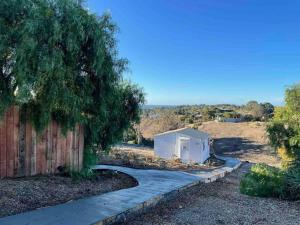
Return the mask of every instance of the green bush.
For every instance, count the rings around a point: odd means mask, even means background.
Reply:
[[[149,138],[144,138],[143,136],[142,141],[142,143],[141,144],[148,147],[152,147],[153,149],[154,145],[154,140]]]
[[[257,164],[251,168],[250,172],[244,176],[240,183],[240,189],[241,193],[246,194],[251,196],[266,197],[277,197],[282,199],[293,200],[300,200],[300,168],[292,168],[288,170],[282,170],[278,168],[272,167],[265,164]]]
[[[267,131],[270,143],[270,145],[276,149],[278,155],[281,159],[281,169],[276,168],[261,164],[256,165],[252,167],[250,173],[246,174],[244,178],[241,180],[240,189],[242,193],[254,196],[269,197],[277,197],[292,200],[300,200],[300,99],[300,84],[287,88],[285,98],[286,104],[282,107],[277,107],[275,110],[274,117],[267,127]]]
[[[95,180],[96,178],[96,174],[93,170],[93,169],[87,167],[83,168],[83,169],[79,171],[71,170],[67,171],[68,176],[70,176],[74,181],[87,180]]]
[[[250,173],[246,174],[241,181],[240,185],[240,189],[241,193],[253,196],[266,197],[280,197],[282,194],[282,189],[284,180],[283,178],[283,174],[280,170],[280,169],[273,167],[271,167],[265,164],[257,164],[251,168]]]
[[[285,199],[294,200],[299,200],[300,198],[300,169],[298,168],[296,168],[288,170],[285,174],[284,179],[283,192],[281,197]]]

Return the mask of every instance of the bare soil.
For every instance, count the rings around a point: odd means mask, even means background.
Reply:
[[[228,123],[216,122],[212,121],[203,123],[199,128],[201,130],[209,133],[214,139],[213,149],[216,154],[225,155],[235,157],[240,159],[243,161],[247,161],[255,163],[266,163],[273,166],[279,166],[280,162],[279,158],[275,154],[273,149],[268,145],[268,141],[266,131],[266,124],[261,122]]]
[[[69,177],[56,175],[50,176],[38,176],[22,178],[6,179],[0,179],[0,217],[7,216],[35,209],[43,207],[50,206],[70,201],[81,198],[113,191],[132,187],[137,185],[137,181],[133,178],[125,174],[111,171],[98,171],[94,179],[90,180],[74,180]]]
[[[178,197],[168,202],[161,203],[145,214],[121,224],[128,225],[190,225],[196,225],[198,224],[205,225],[232,224],[237,225],[246,225],[250,224],[267,225],[296,225],[300,224],[300,202],[291,202],[270,198],[260,198],[243,195],[239,192],[239,184],[241,177],[250,169],[251,163],[244,163],[238,170],[223,178],[215,182],[207,184],[200,184],[190,188],[180,193]]]

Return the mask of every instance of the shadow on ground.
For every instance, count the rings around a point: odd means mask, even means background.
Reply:
[[[233,156],[238,157],[242,156],[246,154],[256,155],[260,154],[265,153],[269,155],[274,155],[274,152],[271,147],[261,144],[257,143],[245,138],[235,137],[231,137],[227,138],[219,138],[214,140],[213,148],[216,154],[225,155],[229,155]]]

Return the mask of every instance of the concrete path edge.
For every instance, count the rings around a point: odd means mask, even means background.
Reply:
[[[236,169],[241,165],[240,160],[229,157],[216,156],[225,161],[225,165],[212,171],[208,172],[190,173],[177,171],[155,170],[145,170],[116,166],[98,165],[93,168],[101,170],[106,169],[113,170],[128,174],[133,177],[138,181],[139,185],[133,188],[125,189],[87,198],[81,199],[66,203],[50,207],[43,208],[11,216],[0,218],[0,225],[8,225],[12,224],[25,225],[54,225],[58,224],[63,225],[85,225],[90,224],[107,225],[112,223],[125,221],[141,213],[145,212],[161,202],[174,198],[177,194],[186,189],[202,182],[207,183],[212,182],[222,177]]]

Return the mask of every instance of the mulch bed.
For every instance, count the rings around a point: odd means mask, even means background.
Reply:
[[[122,166],[139,169],[150,169],[184,171],[193,171],[198,170],[209,171],[224,165],[224,161],[220,160],[213,156],[208,159],[204,164],[190,164],[182,163],[180,159],[166,160],[155,156],[154,151],[152,150],[141,150],[132,148],[130,149],[121,149],[115,148],[110,151],[108,155],[104,153],[100,156],[99,164],[111,165]]]
[[[159,204],[145,213],[139,216],[122,223],[118,223],[118,225],[179,225],[183,224],[188,225],[194,225],[198,224],[205,225],[225,225],[229,224],[244,225],[254,224],[259,225],[300,225],[300,201],[296,202],[292,202],[271,198],[261,198],[248,196],[244,195],[239,192],[239,183],[242,176],[249,171],[251,164],[245,162],[240,168],[223,178],[212,183],[206,184],[202,183],[187,189],[181,192],[174,199]]]
[[[4,179],[0,179],[0,217],[7,216],[35,209],[48,206],[51,206],[77,199],[90,196],[132,187],[137,186],[137,181],[133,178],[125,174],[106,170],[108,171],[97,171],[94,179],[90,180],[85,179],[75,180],[69,177],[60,175],[42,176],[38,176],[22,178]]]

